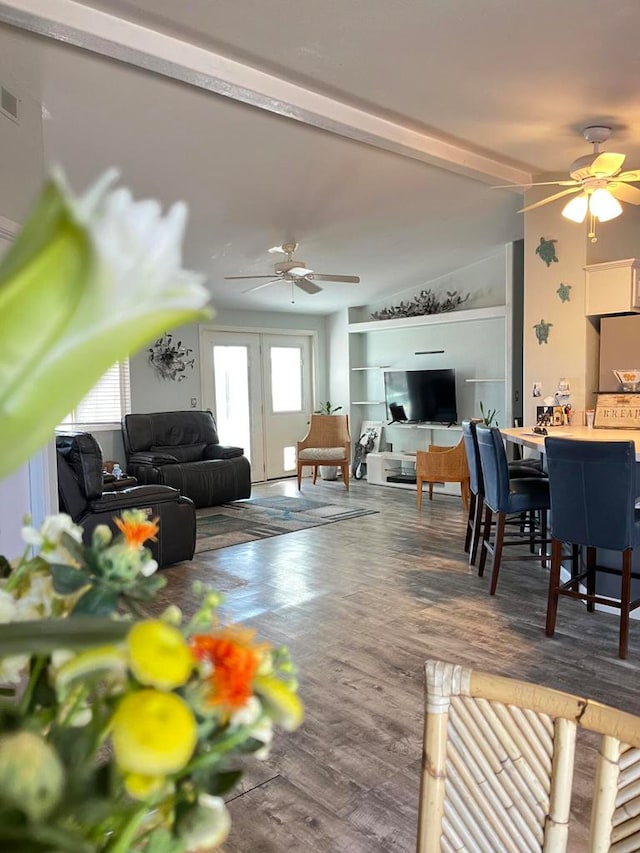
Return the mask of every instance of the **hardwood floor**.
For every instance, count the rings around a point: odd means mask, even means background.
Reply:
[[[617,659],[618,616],[601,613],[588,614],[581,603],[561,600],[555,638],[544,636],[548,571],[536,563],[504,563],[496,596],[488,595],[489,577],[478,578],[462,550],[465,517],[459,498],[438,495],[417,513],[415,492],[354,482],[348,494],[340,482],[319,482],[315,487],[306,479],[302,494],[379,510],[376,514],[202,554],[193,562],[165,570],[169,581],[164,597],[189,613],[195,608],[190,586],[197,577],[213,584],[225,595],[225,615],[256,627],[262,639],[289,647],[298,666],[306,717],[298,733],[277,733],[270,758],[266,762],[249,761],[241,790],[229,799],[233,828],[224,853],[264,853],[288,851],[371,853],[414,850],[423,716],[423,662],[428,658],[439,658],[580,693],[640,715],[640,624],[632,620],[628,661]],[[585,850],[593,753],[588,739],[575,787],[573,821],[579,835],[572,850]],[[254,497],[297,493],[294,480],[255,486]]]

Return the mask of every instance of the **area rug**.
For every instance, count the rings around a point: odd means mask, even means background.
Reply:
[[[375,510],[337,505],[301,497],[276,496],[269,498],[240,501],[197,511],[197,530],[196,553],[219,549],[233,545],[262,539],[371,514],[375,514]]]

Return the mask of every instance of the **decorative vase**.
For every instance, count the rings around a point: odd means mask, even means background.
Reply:
[[[320,466],[319,468],[321,479],[331,481],[337,480],[338,476],[338,466]]]

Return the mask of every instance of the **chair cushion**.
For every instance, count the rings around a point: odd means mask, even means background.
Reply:
[[[330,461],[343,460],[347,458],[344,447],[332,447],[327,448],[306,448],[299,451],[298,456],[299,460],[304,461]]]
[[[549,482],[547,478],[535,477],[510,479],[509,492],[506,513],[514,513],[538,509],[545,510],[550,508]]]

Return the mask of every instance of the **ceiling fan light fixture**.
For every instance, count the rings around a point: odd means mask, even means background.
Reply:
[[[623,210],[621,205],[617,199],[612,196],[610,192],[603,188],[599,188],[592,193],[589,200],[589,210],[592,215],[598,218],[599,222],[605,222],[613,219],[622,214]]]
[[[562,216],[576,223],[582,223],[586,217],[588,206],[588,200],[585,194],[580,195],[575,197],[566,204],[562,211]]]

